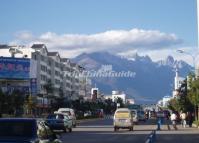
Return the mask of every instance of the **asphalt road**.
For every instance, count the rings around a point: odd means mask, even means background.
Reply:
[[[67,133],[62,135],[62,139],[64,143],[130,143],[134,142],[137,143],[144,143],[146,139],[153,129],[154,130],[156,127],[156,125],[150,125],[154,122],[152,121],[148,121],[144,123],[145,122],[140,122],[139,125],[135,125],[134,130],[135,131],[131,131],[124,129],[122,131],[122,129],[117,132],[114,132],[113,129],[113,120],[111,119],[99,119],[101,120],[90,121],[82,123],[76,128],[74,128],[72,133]]]
[[[167,126],[165,124],[163,127],[162,125],[162,129],[161,131],[157,131],[157,135],[156,136],[157,138],[156,143],[199,143],[199,129],[197,128],[192,127],[194,128],[192,128],[186,127],[188,128],[184,128],[179,125],[178,126],[177,125],[178,129],[176,132],[172,127],[171,125],[171,130],[168,130]]]

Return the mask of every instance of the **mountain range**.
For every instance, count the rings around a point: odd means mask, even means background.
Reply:
[[[86,68],[86,70],[93,70],[98,71],[102,69],[102,67],[107,67],[112,68],[112,71],[118,72],[125,71],[129,71],[135,73],[135,76],[131,77],[92,77],[92,82],[93,86],[96,84],[100,91],[106,95],[111,95],[111,91],[114,90],[124,91],[127,94],[128,98],[134,98],[137,103],[155,103],[159,100],[164,96],[171,96],[174,85],[174,80],[176,68],[177,66],[179,71],[180,76],[185,77],[191,71],[192,67],[184,61],[179,61],[175,60],[172,56],[168,56],[166,59],[156,62],[152,61],[149,56],[140,56],[137,54],[134,55],[133,58],[129,59],[108,53],[109,52],[96,52],[92,53],[84,53],[71,60]]]

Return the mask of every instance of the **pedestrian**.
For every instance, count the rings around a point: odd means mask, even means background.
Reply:
[[[177,123],[177,116],[174,111],[173,113],[172,111],[171,118],[172,124],[174,129],[177,130],[176,121]]]
[[[185,112],[181,112],[180,116],[181,120],[182,127],[186,128],[186,113]]]
[[[193,118],[193,114],[191,112],[187,112],[187,122],[190,128],[191,126],[192,128]]]
[[[170,130],[170,115],[171,117],[170,112],[167,112],[166,117],[166,121],[168,130]]]
[[[149,120],[151,117],[151,111],[149,111],[148,116]]]

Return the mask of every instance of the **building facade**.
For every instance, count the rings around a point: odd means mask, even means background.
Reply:
[[[30,88],[31,83],[30,81],[34,81],[34,85],[35,86],[34,90],[36,95],[40,95],[38,97],[39,101],[43,99],[39,97],[53,96],[57,97],[61,96],[61,95],[70,100],[75,100],[80,98],[81,97],[90,96],[91,80],[87,77],[82,76],[84,77],[79,76],[84,69],[84,68],[75,63],[72,63],[69,59],[63,58],[62,59],[58,52],[49,52],[45,44],[34,44],[29,48],[20,49],[25,55],[26,59],[30,61],[29,63],[34,64],[34,68],[33,69],[31,65],[30,67],[30,71],[29,71],[31,75],[34,74],[34,79],[32,77],[27,80],[27,79],[20,82],[21,85],[24,84],[29,88]],[[49,88],[50,84],[53,88],[52,92],[49,92]],[[24,57],[24,55],[17,55],[16,59],[20,57]],[[0,82],[2,86],[0,87],[4,87],[4,82]],[[2,77],[1,81],[5,80]],[[8,52],[10,50],[8,48],[7,50]],[[9,52],[7,56],[10,56]],[[12,82],[13,85],[16,82]],[[1,55],[4,56],[6,55]]]
[[[118,98],[121,98],[124,104],[125,104],[127,100],[126,99],[126,94],[122,92],[116,91],[112,91],[112,101],[115,102],[116,102]]]

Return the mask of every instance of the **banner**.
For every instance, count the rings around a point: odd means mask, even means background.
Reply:
[[[20,58],[4,57],[0,57],[0,79],[29,79],[30,77],[30,59]]]

